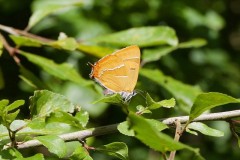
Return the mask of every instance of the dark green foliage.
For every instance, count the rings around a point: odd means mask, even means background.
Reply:
[[[234,1],[227,2],[223,1],[174,1],[152,0],[145,1],[133,0],[36,0],[28,1],[10,0],[0,2],[0,146],[0,159],[35,159],[58,158],[87,160],[110,159],[124,159],[153,160],[162,158],[162,155],[168,155],[169,151],[177,150],[176,159],[209,159],[213,160],[226,159],[238,159],[240,155],[237,146],[239,142],[239,120],[231,121],[231,130],[236,141],[232,144],[232,135],[226,122],[191,122],[205,112],[227,111],[239,108],[240,82],[239,28],[238,13],[239,4]],[[87,65],[88,62],[94,64],[98,59],[119,49],[133,44],[139,46],[141,50],[141,65],[138,82],[136,89],[141,91],[128,102],[123,101],[120,95],[103,96],[101,87],[88,78],[92,67]],[[59,136],[65,133],[69,133],[93,127],[109,125],[109,124],[122,123],[117,127],[121,134],[105,135],[98,137],[87,139],[88,147],[84,141],[78,141],[64,142]],[[175,129],[158,121],[160,119],[189,114],[190,118],[186,131],[192,134],[185,133],[179,143],[173,140],[173,133]],[[38,149],[19,150],[15,148],[9,148],[1,150],[9,145],[16,148],[17,142],[22,142],[36,138],[47,148],[50,153],[46,154],[39,153]],[[8,50],[6,42],[13,48]],[[207,138],[212,135],[217,138]]]

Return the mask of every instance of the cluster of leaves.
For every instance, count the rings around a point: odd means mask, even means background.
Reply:
[[[199,38],[180,43],[173,28],[166,26],[152,26],[150,27],[136,27],[109,34],[89,38],[82,41],[78,41],[73,37],[69,37],[64,33],[60,33],[57,40],[52,40],[26,34],[23,32],[8,28],[12,32],[9,36],[16,46],[19,57],[27,59],[30,63],[38,67],[45,74],[45,78],[40,78],[24,63],[19,63],[20,73],[20,78],[35,91],[33,96],[30,97],[30,118],[23,120],[17,118],[20,110],[18,108],[25,103],[23,100],[16,101],[9,105],[9,100],[4,100],[0,101],[0,131],[0,145],[2,149],[1,156],[2,159],[25,159],[21,153],[21,150],[16,149],[19,143],[34,139],[39,141],[52,153],[51,157],[74,159],[84,159],[91,160],[93,158],[87,149],[91,149],[85,146],[77,140],[70,142],[64,142],[60,135],[81,130],[86,130],[89,119],[89,113],[93,117],[100,114],[105,110],[97,111],[102,107],[106,107],[106,103],[114,104],[120,106],[127,113],[126,120],[118,125],[119,132],[126,136],[137,139],[150,148],[162,153],[164,155],[171,151],[186,149],[195,155],[195,159],[204,159],[200,154],[198,149],[194,148],[187,144],[175,141],[173,138],[164,132],[170,127],[150,116],[162,108],[177,108],[190,117],[185,127],[187,132],[196,135],[200,132],[205,135],[219,137],[223,136],[223,132],[209,127],[206,124],[192,121],[206,111],[215,107],[231,103],[240,103],[239,99],[234,98],[224,94],[215,92],[203,93],[199,87],[186,84],[172,77],[166,75],[158,68],[151,69],[151,64],[158,61],[164,57],[177,50],[203,47],[207,42],[203,39]],[[140,103],[140,99],[132,100],[131,104],[124,103],[118,94],[103,98],[96,101],[101,94],[100,88],[91,81],[86,79],[78,73],[77,69],[67,62],[59,63],[30,51],[24,51],[25,48],[52,48],[67,51],[71,53],[78,52],[84,53],[87,56],[101,57],[114,51],[119,48],[135,44],[139,46],[142,52],[142,65],[138,87],[144,88],[146,78],[153,84],[165,91],[162,93],[171,98],[159,101],[155,101],[147,92],[144,103]],[[93,1],[85,0],[71,0],[67,1],[61,0],[35,0],[32,6],[33,13],[30,19],[26,30],[34,29],[46,17],[51,14],[56,14],[69,9],[73,9],[78,7],[87,8],[92,5]],[[216,13],[209,12],[205,16],[201,15],[190,8],[185,8],[181,14],[187,19],[192,15],[199,18],[194,22],[189,21],[189,26],[194,25],[203,25],[218,30],[223,27],[223,23]],[[92,148],[95,150],[120,159],[125,160],[129,159],[128,147],[126,143],[120,142],[112,142],[112,143]],[[69,82],[80,91],[77,94],[80,101],[81,107],[77,105],[67,98],[57,93],[59,89],[63,82]],[[27,158],[41,159],[45,158],[43,154],[39,153]],[[0,57],[2,53],[4,40],[0,36]],[[209,23],[213,19],[220,19],[215,23]],[[53,83],[49,83],[49,79],[53,77]]]
[[[0,111],[1,121],[1,146],[5,148],[1,154],[1,158],[6,159],[20,158],[24,159],[20,152],[15,148],[20,141],[22,142],[33,138],[40,141],[51,153],[60,158],[79,159],[92,159],[88,152],[79,141],[66,142],[58,135],[85,129],[89,119],[88,113],[70,102],[66,97],[46,90],[34,91],[34,95],[30,99],[30,108],[31,118],[27,120],[20,120],[16,119],[19,112],[19,107],[24,104],[24,100],[18,100],[8,106],[8,100],[0,100],[1,113]],[[156,102],[147,94],[146,99],[147,106],[136,107],[139,111],[135,113],[130,111],[127,121],[123,122],[118,125],[118,130],[123,134],[127,136],[134,137],[138,139],[151,148],[164,154],[169,151],[186,149],[193,152],[197,159],[204,159],[200,154],[198,150],[180,142],[176,141],[162,131],[169,128],[167,125],[158,120],[145,118],[139,115],[148,114],[153,110],[163,107],[170,108],[175,106],[175,100],[173,99]],[[187,131],[193,134],[197,134],[198,131],[206,135],[219,137],[224,136],[222,132],[211,128],[204,124],[199,122],[190,122],[207,110],[222,105],[230,103],[240,103],[240,100],[221,93],[212,92],[199,94],[194,102],[190,112]],[[128,148],[126,144],[122,142],[114,142],[109,144],[95,148],[94,150],[105,153],[123,160],[128,160]],[[101,99],[97,102],[103,102],[114,103],[124,107],[126,104],[117,93],[115,95]],[[43,154],[37,154],[29,158],[44,159]],[[74,116],[72,112],[76,112]]]

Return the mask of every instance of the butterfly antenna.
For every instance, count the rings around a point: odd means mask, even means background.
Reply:
[[[90,62],[88,62],[87,65],[93,67],[95,65]]]
[[[140,94],[146,101],[146,94],[147,92],[137,89],[135,90],[136,94]]]

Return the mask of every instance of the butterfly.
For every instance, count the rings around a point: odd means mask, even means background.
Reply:
[[[136,93],[134,89],[136,85],[138,77],[140,65],[140,50],[138,46],[134,45],[127,47],[117,51],[102,58],[97,62],[92,65],[92,70],[90,74],[90,78],[94,79],[95,81],[105,88],[104,94],[107,95],[116,93],[120,94],[122,98],[126,101],[130,100],[132,96],[136,95]]]

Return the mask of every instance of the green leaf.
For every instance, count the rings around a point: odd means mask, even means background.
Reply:
[[[10,37],[14,42],[17,46],[21,46],[36,47],[41,47],[42,45],[46,45],[45,44],[44,42],[37,39],[32,38],[28,37],[14,35],[10,35]]]
[[[112,94],[114,95],[106,96],[104,97],[99,100],[98,100],[92,103],[94,103],[95,104],[101,102],[107,103],[114,104],[122,106],[123,105],[123,101],[121,96],[119,95],[121,94]]]
[[[179,142],[173,140],[172,138],[165,134],[160,132],[156,129],[154,125],[153,125],[148,121],[141,117],[136,115],[137,114],[130,113],[129,116],[129,121],[130,119],[131,126],[135,132],[135,136],[145,144],[151,148],[164,153],[167,151],[171,151],[183,149],[195,150],[190,147],[186,146],[186,145]]]
[[[78,44],[74,38],[68,37],[55,41],[40,40],[28,37],[12,35],[10,35],[10,37],[14,42],[16,45],[20,46],[37,47],[41,47],[43,45],[51,46],[51,47],[59,49],[63,49],[72,51],[77,49],[78,48]]]
[[[15,120],[20,111],[19,109],[15,111],[15,112],[7,114],[6,117],[6,121],[10,124]]]
[[[44,136],[34,137],[38,140],[46,147],[47,147],[50,152],[55,154],[60,158],[64,158],[62,157],[66,156],[66,152],[67,148],[65,143],[62,139],[57,136],[51,135],[46,135],[48,136]]]
[[[89,5],[88,4],[92,2],[88,0],[67,0],[69,1],[61,0],[50,0],[52,1],[46,0],[36,0],[32,5],[33,14],[31,16],[29,21],[28,26],[27,28],[29,29],[35,25],[42,19],[52,13],[53,13],[64,10],[69,9],[70,9],[75,6]]]
[[[168,100],[164,100],[157,102],[156,102],[152,99],[148,93],[147,93],[146,97],[146,101],[148,105],[148,108],[151,110],[156,109],[161,107],[170,108],[175,106],[175,100],[176,99],[172,98]]]
[[[20,111],[19,109],[14,112],[10,112],[16,109],[20,106],[24,104],[24,100],[18,100],[13,102],[12,104],[8,105],[9,103],[9,101],[5,99],[0,101],[0,124],[1,122],[4,126],[9,127],[12,122],[13,121],[14,121]],[[9,112],[11,113],[8,113]]]
[[[50,74],[59,78],[63,80],[67,80],[80,84],[89,84],[89,82],[83,79],[72,66],[66,63],[58,64],[57,64],[51,60],[48,59],[40,56],[24,52],[19,53],[24,56],[31,62],[37,65]]]
[[[37,77],[30,71],[23,66],[21,65],[18,67],[20,67],[20,71],[21,75],[19,77],[25,82],[32,87],[36,89],[49,89],[49,87],[45,84]]]
[[[34,160],[32,159],[37,160],[45,160],[43,154],[38,153],[34,155],[26,158],[17,158],[17,160]]]
[[[197,95],[201,93],[201,91],[199,88],[185,84],[168,76],[164,75],[161,71],[157,70],[143,69],[143,67],[140,71],[140,75],[144,76],[144,77],[148,78],[160,86],[164,88],[174,96],[179,104],[184,107],[184,110],[188,112],[190,111],[190,107],[191,107]]]
[[[225,22],[223,18],[220,14],[215,11],[211,10],[210,10],[206,13],[205,17],[205,21],[204,21],[206,26],[214,30],[218,31],[222,29],[225,25]]]
[[[63,49],[73,51],[77,49],[78,48],[78,44],[74,38],[73,38],[68,37],[57,41],[52,42],[47,45],[49,45],[55,48]]]
[[[204,112],[215,107],[231,103],[240,103],[240,100],[232,97],[225,94],[220,93],[216,92],[211,92],[207,93],[203,93],[197,96],[192,107],[190,112],[190,116],[189,121],[191,121],[200,115]]]
[[[9,105],[5,108],[8,112],[20,107],[21,106],[26,102],[23,100],[17,100],[15,101],[11,104]]]
[[[141,105],[139,105],[136,107],[137,111],[136,113],[141,115],[147,113],[152,113],[149,109],[148,107],[144,107]]]
[[[155,121],[157,120],[147,120],[144,118],[135,114],[136,113],[130,113],[128,119],[129,117],[129,123],[131,124],[131,128],[135,131],[135,137],[151,148],[158,151],[165,153],[167,151],[172,151],[176,150],[187,149],[190,151],[194,152],[195,155],[194,159],[203,160],[205,159],[200,155],[199,150],[200,149],[195,149],[180,142],[178,142],[173,139],[167,135],[161,132],[159,132],[159,128],[161,130],[165,128],[164,125],[160,125],[162,127],[159,127],[159,123]],[[157,123],[158,125],[155,124]]]
[[[156,130],[160,132],[161,131],[167,128],[170,128],[165,124],[163,123],[158,120],[152,119],[145,119],[148,123],[152,125]]]
[[[198,48],[203,46],[207,44],[207,41],[205,39],[197,38],[199,39],[194,39],[189,41],[180,43],[178,46],[178,48]]]
[[[206,44],[206,40],[198,38],[199,39],[195,39],[185,42],[179,43],[178,46],[163,46],[153,49],[145,49],[143,50],[142,63],[147,63],[152,61],[156,61],[160,59],[161,59],[161,57],[166,55],[172,52],[177,49],[184,48],[192,48],[192,47],[196,48],[204,46]]]
[[[77,112],[74,118],[78,120],[81,124],[84,128],[87,124],[89,120],[89,116],[88,112],[81,109],[79,112]]]
[[[27,124],[25,121],[21,120],[15,120],[11,123],[10,128],[12,131],[16,131],[23,127]]]
[[[163,45],[167,44],[168,45],[175,46],[178,44],[178,40],[175,32],[172,28],[165,26],[160,26],[156,27],[145,27],[133,28],[122,31],[108,35],[106,35],[89,40],[96,43],[106,43],[120,46],[137,45],[142,46],[140,47],[150,46]]]
[[[0,101],[0,114],[4,109],[9,103],[9,100],[5,99],[4,99]]]
[[[129,122],[127,121],[123,121],[125,122],[121,122],[117,127],[118,131],[123,134],[129,136],[134,136],[134,132],[131,128],[130,130]]]
[[[4,160],[7,160],[16,158],[16,154],[20,153],[19,152],[17,149],[13,148],[2,149],[2,143],[1,146],[1,153],[0,158]],[[19,153],[14,153],[17,152]]]
[[[79,44],[78,46],[78,50],[82,51],[83,52],[87,53],[96,57],[99,57],[100,58],[105,56],[109,54],[114,52],[115,50],[115,49],[99,46],[87,45],[83,44]]]
[[[59,94],[54,93],[46,90],[37,90],[39,91],[35,91],[33,96],[30,97],[30,111],[32,116],[35,117],[44,117],[48,116],[53,112],[57,111],[61,111],[66,112],[73,113],[75,106],[65,97]]]
[[[77,118],[74,117],[68,113],[61,111],[56,111],[50,114],[52,115],[48,116],[50,117],[46,119],[47,123],[56,122],[60,122],[64,123],[69,124],[72,126],[79,127],[77,128],[83,129],[84,129],[84,128]]]
[[[88,151],[78,143],[76,146],[76,149],[75,150],[69,158],[71,160],[93,160],[90,156]]]
[[[122,142],[114,142],[109,144],[96,148],[96,150],[107,154],[111,156],[115,157],[122,160],[128,160],[128,148],[126,144]]]
[[[159,60],[160,59],[162,58],[160,57],[167,55],[169,53],[170,53],[176,49],[176,47],[174,46],[161,46],[161,47],[154,49],[144,49],[143,52],[142,59],[142,63],[146,63]]]
[[[18,135],[28,136],[29,135],[57,135],[72,132],[79,130],[79,128],[75,127],[73,127],[70,125],[66,123],[57,122],[45,123],[44,119],[39,119],[41,118],[36,119],[36,118],[32,120],[34,121],[28,122],[27,127],[22,130],[18,132]],[[33,137],[28,137],[31,138]]]
[[[125,135],[130,136],[135,136],[134,133],[134,132],[131,128],[128,121],[123,121],[125,122],[121,122],[118,126],[117,128],[119,132]],[[144,119],[148,122],[155,128],[156,128],[157,131],[161,131],[169,127],[165,124],[157,120],[153,119]]]
[[[198,131],[205,135],[217,137],[221,137],[225,135],[224,134],[223,132],[209,127],[203,123],[199,122],[194,122],[190,123],[187,127],[189,129],[193,130]]]
[[[158,102],[161,106],[167,108],[171,108],[175,106],[176,104],[176,102],[174,98],[170,98],[172,99],[161,100],[163,101]]]

